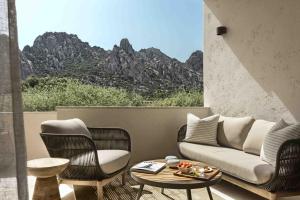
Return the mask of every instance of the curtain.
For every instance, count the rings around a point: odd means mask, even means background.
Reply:
[[[23,117],[21,91],[20,80],[20,66],[19,51],[17,37],[16,12],[15,5],[15,0],[0,0],[0,200],[12,200],[16,199],[23,200],[28,200],[26,168],[26,153],[24,133]]]

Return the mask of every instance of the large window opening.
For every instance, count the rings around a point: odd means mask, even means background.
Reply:
[[[25,111],[45,111],[54,110],[56,106],[202,106],[203,42],[203,17],[202,0],[143,0],[99,0],[85,1],[63,0],[42,1],[28,0],[17,0],[17,7],[20,51],[21,51],[22,87]]]

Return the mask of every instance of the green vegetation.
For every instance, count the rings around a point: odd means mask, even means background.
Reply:
[[[189,92],[183,91],[179,91],[175,92],[168,97],[163,98],[155,100],[152,103],[153,106],[182,106],[180,107],[187,106],[203,106],[203,97],[201,92],[194,90]]]
[[[158,97],[154,98],[141,96],[141,95],[121,89],[82,84],[79,80],[67,78],[55,78],[51,77],[41,78],[31,77],[24,81],[22,85],[24,108],[25,111],[54,111],[56,106],[203,106],[202,93],[198,91],[178,91],[165,97]]]

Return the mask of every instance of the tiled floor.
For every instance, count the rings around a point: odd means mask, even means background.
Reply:
[[[214,200],[264,200],[264,199],[256,195],[225,182],[221,182],[220,184],[215,186],[211,188],[213,195]],[[129,180],[125,187],[121,186],[119,181],[114,182],[109,186],[104,189],[105,194],[107,200],[117,200],[121,199],[128,200],[133,200],[138,188],[139,187]],[[145,191],[141,199],[142,200],[165,200],[163,199],[186,200],[185,190],[165,190],[166,195],[162,195],[159,188],[149,187],[151,186],[145,186]],[[92,200],[96,199],[95,192],[94,188],[84,187],[76,189],[77,200]],[[74,195],[73,188],[70,186],[62,184],[60,187],[60,191],[62,200],[75,200]],[[208,200],[208,196],[205,189],[197,189],[192,191],[193,200]],[[35,181],[35,177],[28,177],[30,200],[32,196]],[[300,196],[296,197],[290,198],[282,198],[285,200],[300,200]]]
[[[0,178],[0,200],[4,200],[17,199],[17,180],[14,176],[14,178]]]

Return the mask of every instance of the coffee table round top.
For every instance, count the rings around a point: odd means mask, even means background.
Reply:
[[[68,159],[56,158],[38,158],[40,159],[36,159],[28,161],[27,162],[27,166],[28,174],[34,176],[42,178],[46,178],[49,177],[54,176],[60,173],[64,170],[65,170],[69,163],[69,161]]]
[[[214,177],[210,180],[205,181],[192,178],[177,176],[173,175],[175,174],[173,173],[177,171],[177,169],[172,169],[168,167],[166,167],[161,171],[157,174],[151,174],[136,172],[131,171],[131,177],[136,181],[141,184],[149,185],[157,187],[175,189],[193,189],[211,186],[221,181],[222,173],[223,172],[220,172]],[[189,161],[196,165],[203,166],[207,166],[204,164],[199,162],[193,161]],[[163,160],[153,160],[155,163],[155,161],[160,162],[166,162]]]

